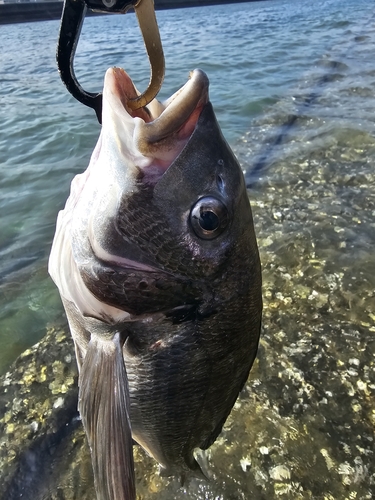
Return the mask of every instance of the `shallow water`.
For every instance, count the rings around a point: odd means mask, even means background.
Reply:
[[[208,73],[211,83],[211,99],[224,132],[242,163],[250,189],[263,266],[265,308],[263,337],[259,360],[222,437],[208,455],[214,486],[196,482],[183,492],[175,482],[159,479],[149,462],[150,474],[138,486],[145,498],[177,499],[184,493],[189,498],[293,498],[362,499],[375,496],[374,444],[375,386],[374,348],[375,322],[375,188],[374,165],[375,151],[375,60],[373,56],[375,37],[373,4],[364,0],[318,1],[271,0],[266,2],[160,12],[158,16],[167,62],[167,75],[161,98],[166,98],[186,81],[188,70],[199,66]],[[59,80],[54,61],[57,21],[0,27],[0,43],[11,50],[0,52],[0,339],[0,372],[4,372],[15,357],[43,336],[47,324],[52,325],[63,316],[59,296],[45,270],[57,212],[64,204],[72,177],[86,167],[100,129],[92,112],[70,98]],[[134,15],[87,18],[76,58],[76,73],[87,90],[99,90],[105,69],[111,65],[123,65],[142,89],[148,81],[148,70]],[[5,430],[0,442],[11,439]]]
[[[339,128],[373,131],[373,86],[375,78],[372,59],[373,33],[371,27],[372,6],[365,2],[348,1],[300,2],[282,0],[264,2],[158,12],[158,18],[166,56],[167,72],[161,98],[165,98],[185,82],[190,69],[200,67],[208,73],[211,83],[211,98],[226,137],[232,145],[251,127],[252,143],[245,155],[254,157],[265,152],[267,159],[284,154],[282,145],[268,151],[264,144],[270,142],[290,113],[295,113],[303,119],[305,94],[317,96],[309,107],[309,120],[315,120],[303,141],[313,149],[320,136],[329,137],[333,123]],[[64,204],[72,177],[86,167],[99,132],[93,112],[70,97],[60,81],[55,64],[55,48],[59,22],[46,22],[3,26],[0,31],[0,46],[10,48],[0,54],[0,186],[1,191],[0,204],[0,332],[1,337],[0,372],[25,348],[39,339],[47,322],[55,322],[62,312],[58,295],[45,270],[57,213]],[[105,69],[111,65],[124,65],[140,88],[144,88],[149,78],[149,70],[134,15],[89,18],[85,22],[75,63],[76,72],[82,85],[89,90],[100,90]],[[253,119],[264,115],[264,124],[257,126]]]

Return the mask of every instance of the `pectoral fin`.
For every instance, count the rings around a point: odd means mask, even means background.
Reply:
[[[136,500],[135,481],[131,430],[129,414],[130,404],[128,382],[122,351],[122,343],[120,333],[116,333],[112,339],[105,340],[93,335],[90,340],[84,361],[80,372],[79,383],[80,387],[79,398],[79,409],[89,442],[92,460],[96,488],[98,500]]]

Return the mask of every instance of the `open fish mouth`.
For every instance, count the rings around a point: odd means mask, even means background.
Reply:
[[[128,102],[139,94],[131,79],[123,69],[114,67],[107,70],[105,77],[103,95],[103,136],[109,129],[109,133],[118,137],[118,144],[122,144],[122,152],[126,154],[124,146],[138,159],[138,165],[141,169],[143,181],[149,183],[155,183],[179,154],[189,139],[196,125],[197,121],[204,106],[209,101],[208,92],[209,82],[207,76],[202,70],[196,69],[190,73],[188,82],[163,103],[155,99],[146,107],[134,111],[129,107]],[[130,137],[134,144],[129,144]]]

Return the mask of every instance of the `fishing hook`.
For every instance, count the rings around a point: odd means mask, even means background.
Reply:
[[[102,111],[102,93],[87,92],[80,86],[74,73],[73,62],[75,53],[85,16],[88,8],[96,12],[111,13],[126,13],[130,8],[134,8],[144,41],[151,68],[151,76],[149,84],[144,93],[137,97],[129,100],[127,104],[131,109],[135,110],[145,106],[156,96],[160,89],[164,78],[165,64],[160,35],[156,19],[153,0],[65,0],[62,14],[56,59],[61,78],[70,93],[79,101],[95,110],[99,123],[101,123]]]

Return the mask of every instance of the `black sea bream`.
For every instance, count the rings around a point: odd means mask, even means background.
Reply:
[[[135,498],[132,438],[159,462],[164,473],[185,476],[201,473],[192,452],[197,448],[206,449],[215,441],[248,375],[257,351],[262,310],[260,264],[250,205],[241,168],[222,135],[208,97],[208,78],[202,71],[195,69],[186,85],[163,104],[155,100],[146,108],[132,112],[127,104],[137,91],[123,69],[113,68],[106,73],[103,95],[102,131],[87,170],[74,178],[65,209],[59,213],[49,265],[49,271],[61,294],[75,345],[80,374],[79,408],[90,446],[98,498],[108,500],[131,500]]]

